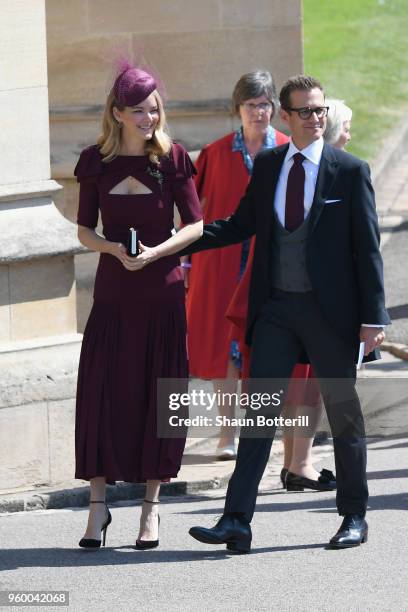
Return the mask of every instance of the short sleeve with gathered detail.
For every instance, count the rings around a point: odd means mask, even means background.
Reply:
[[[103,168],[101,158],[98,147],[95,145],[85,149],[81,152],[80,157],[74,171],[74,174],[80,184],[79,195],[79,202],[77,220],[78,225],[87,227],[94,229],[98,223],[99,207],[99,200],[97,184],[97,177],[102,174]]]
[[[191,224],[202,219],[202,208],[197,193],[193,177],[197,172],[186,150],[179,144],[173,144],[171,154],[168,158],[163,158],[160,165],[163,173],[171,185],[174,200],[180,215],[183,225]]]
[[[196,172],[195,168],[186,150],[179,144],[173,144],[170,154],[161,158],[159,165],[152,164],[147,156],[118,156],[110,162],[104,162],[98,146],[94,145],[83,150],[74,171],[75,176],[80,184],[79,201],[77,224],[94,229],[97,224],[100,210],[104,223],[103,204],[107,195],[112,195],[108,188],[111,176],[114,180],[120,175],[134,177],[148,187],[153,180],[153,186],[161,188],[159,194],[168,201],[169,195],[177,207],[184,225],[193,223],[202,219],[202,212],[193,179]]]

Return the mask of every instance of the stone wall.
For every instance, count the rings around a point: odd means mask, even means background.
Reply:
[[[83,251],[76,238],[76,228],[57,212],[54,201],[66,217],[74,221],[78,188],[71,175],[80,150],[97,138],[102,105],[110,83],[112,55],[125,50],[133,61],[143,46],[145,58],[159,72],[167,87],[169,124],[174,136],[193,150],[231,130],[235,124],[228,105],[232,87],[241,73],[261,66],[272,71],[279,86],[288,75],[302,70],[302,57],[300,0],[256,0],[255,6],[243,0],[152,0],[148,3],[132,0],[0,0],[0,107],[3,120],[1,132],[3,163],[0,185],[0,366],[0,493],[44,483],[53,484],[73,477],[74,396],[81,337],[77,332],[75,279],[79,277],[80,325],[81,331],[91,303],[91,292],[97,255],[92,253],[77,255],[74,270],[74,255]],[[48,123],[48,98],[50,105],[50,127]],[[51,177],[64,185],[63,191]]]
[[[189,150],[196,149],[230,131],[234,124],[229,102],[233,86],[242,73],[261,67],[272,71],[279,87],[287,77],[302,70],[301,0],[257,0],[254,4],[244,0],[153,0],[148,3],[132,0],[46,0],[52,175],[65,186],[63,198],[56,204],[69,219],[75,220],[77,189],[71,178],[75,161],[81,148],[95,141],[99,131],[100,111],[110,84],[112,56],[123,50],[133,59],[142,51],[148,63],[158,71],[166,86],[169,123],[173,136],[183,142]]]
[[[2,171],[0,178],[0,492],[65,478],[72,473],[73,405],[62,401],[74,397],[78,357],[81,339],[77,331],[74,254],[83,251],[76,238],[76,228],[57,211],[53,198],[61,188],[50,176],[49,117],[48,102],[45,6],[44,0],[0,0],[0,94]]]

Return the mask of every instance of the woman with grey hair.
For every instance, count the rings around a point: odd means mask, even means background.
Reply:
[[[205,223],[228,216],[234,212],[249,182],[256,154],[264,148],[271,148],[289,141],[288,137],[271,127],[271,121],[277,110],[278,104],[274,82],[269,72],[258,70],[243,75],[236,84],[232,95],[233,111],[239,117],[241,124],[237,130],[204,147],[196,163],[198,173],[194,180],[203,208]],[[224,393],[235,393],[242,361],[236,338],[230,338],[230,324],[226,317],[226,311],[245,268],[249,250],[249,241],[222,249],[193,254],[190,261],[185,260],[182,264],[186,271],[186,283],[189,287],[187,301],[189,366],[191,375],[200,378],[213,380],[215,390]],[[235,459],[235,430],[227,425],[221,428],[217,454],[220,459]],[[234,406],[218,406],[221,417],[232,418]]]
[[[343,100],[335,99],[326,99],[326,104],[329,108],[327,119],[327,124],[324,136],[325,141],[335,147],[343,150],[350,140],[351,140],[350,127],[352,115],[352,110],[345,104]]]

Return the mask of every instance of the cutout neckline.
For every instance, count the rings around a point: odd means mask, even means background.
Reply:
[[[130,175],[129,175],[118,183],[112,187],[112,188],[109,192],[110,195],[120,195],[124,196],[135,195],[149,195],[153,193],[151,189],[141,181]]]

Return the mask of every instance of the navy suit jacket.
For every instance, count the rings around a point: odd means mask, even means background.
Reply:
[[[391,323],[385,307],[382,258],[379,249],[380,237],[369,167],[367,163],[345,152],[324,144],[310,216],[306,258],[307,269],[314,292],[323,314],[339,335],[358,352],[359,342],[359,330],[362,323],[384,325]],[[271,293],[270,277],[271,237],[272,224],[277,222],[273,211],[275,191],[281,168],[289,145],[285,144],[272,150],[264,150],[257,155],[249,185],[236,210],[229,218],[217,220],[204,226],[203,236],[180,253],[186,254],[238,243],[255,234],[256,240],[249,296],[246,341],[250,345],[254,325],[261,310]],[[364,359],[368,361],[379,358],[379,351],[374,351]],[[341,200],[335,203],[327,204],[325,200]]]

